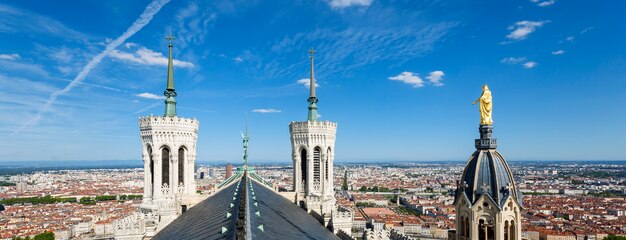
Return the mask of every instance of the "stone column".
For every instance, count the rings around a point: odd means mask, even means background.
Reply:
[[[176,150],[171,151],[170,166],[170,186],[171,191],[173,194],[171,195],[177,195],[178,191],[178,160],[179,162],[178,155],[178,149],[174,149]]]
[[[168,185],[170,186],[170,192],[172,196],[176,194],[177,188],[177,183],[178,179],[176,178],[178,174],[177,171],[177,158],[178,154],[177,149],[173,149],[175,150],[170,150],[170,156],[169,163],[170,161],[169,174],[169,181]]]
[[[152,187],[150,181],[150,157],[148,152],[144,150],[144,152],[142,156],[144,163],[144,193],[143,202],[151,202],[152,197],[151,193],[151,189]]]
[[[486,221],[485,222],[484,226],[483,224],[484,228],[484,240],[488,240],[488,227]]]
[[[154,192],[153,196],[153,200],[160,197],[161,196],[162,178],[162,158],[160,149],[157,149],[157,151],[153,153],[154,164],[153,169],[154,175],[153,192]]]
[[[470,222],[471,231],[470,232],[471,238],[469,239],[479,239],[478,232],[478,223],[477,221],[473,221],[474,217],[472,216],[471,215],[469,219],[472,219],[468,222]]]

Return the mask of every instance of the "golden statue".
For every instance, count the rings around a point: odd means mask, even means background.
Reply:
[[[493,124],[492,117],[492,97],[491,92],[486,84],[484,85],[483,86],[483,92],[482,94],[477,100],[473,102],[473,105],[480,101],[479,110],[481,116],[481,120],[480,124],[483,125],[491,125]]]

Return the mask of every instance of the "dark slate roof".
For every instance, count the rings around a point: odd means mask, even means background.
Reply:
[[[237,218],[237,211],[239,204],[238,200],[233,201],[234,192],[237,188],[238,183],[234,183],[226,188],[196,205],[180,216],[158,233],[152,240],[170,240],[177,239],[181,240],[220,239],[234,239],[235,235],[234,230]],[[222,234],[222,227],[225,227],[230,230]],[[243,187],[239,187],[237,196],[240,196]],[[226,216],[229,210],[233,215],[228,218]],[[230,205],[231,201],[234,205],[231,210]]]
[[[217,239],[234,239],[237,232],[236,224],[238,219],[243,219],[243,216],[238,216],[241,197],[247,197],[248,204],[241,206],[246,209],[245,214],[247,218],[246,235],[253,239],[339,239],[332,232],[325,228],[313,217],[304,210],[277,193],[244,175],[245,181],[240,180],[191,208],[158,233],[153,239],[158,240]],[[230,218],[226,218],[227,211],[233,214]],[[222,234],[222,227],[226,227],[228,231]],[[241,194],[246,187],[247,189],[245,196]],[[236,199],[232,200],[236,190]],[[235,205],[230,207],[231,202]],[[241,186],[237,188],[240,182]]]
[[[252,188],[247,191],[249,196],[251,235],[252,239],[322,239],[326,240],[335,239],[339,239],[330,231],[322,226],[320,222],[310,215],[304,210],[277,193],[263,186],[256,181],[248,181],[252,183]],[[253,197],[256,197],[257,206],[255,206]],[[263,230],[258,229],[260,225],[263,225]],[[255,215],[256,211],[259,211],[260,216]]]
[[[516,189],[513,176],[507,163],[503,156],[496,149],[479,149],[473,153],[467,163],[459,184],[459,191],[464,191],[469,200],[473,203],[479,199],[484,193],[490,197],[498,204],[502,206],[503,202],[509,195],[513,194],[515,198],[521,206],[521,195]],[[457,198],[460,196],[457,193]]]

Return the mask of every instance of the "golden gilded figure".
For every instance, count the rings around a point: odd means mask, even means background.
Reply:
[[[481,120],[480,124],[483,125],[491,125],[493,124],[492,117],[492,96],[491,92],[486,84],[484,85],[483,86],[483,92],[481,96],[475,101],[474,100],[473,105],[477,103],[478,102],[480,102],[479,109]]]

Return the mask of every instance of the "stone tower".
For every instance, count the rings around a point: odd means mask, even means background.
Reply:
[[[308,117],[307,121],[299,122],[291,122],[289,126],[292,149],[294,189],[296,195],[295,199],[296,203],[310,212],[312,211],[318,214],[326,220],[330,218],[335,205],[333,182],[333,168],[336,133],[337,124],[329,121],[318,121],[317,104],[318,100],[315,93],[316,85],[314,75],[314,56],[315,52],[312,48],[310,51],[310,96],[308,99],[309,105]]]
[[[165,111],[163,116],[146,116],[139,119],[140,134],[142,142],[142,156],[144,163],[144,187],[143,202],[141,206],[142,212],[158,215],[161,220],[162,224],[166,224],[187,210],[195,201],[196,189],[194,179],[194,167],[196,156],[196,145],[199,122],[195,119],[177,117],[176,112],[176,93],[174,87],[172,51],[172,40],[174,39],[171,35],[166,38],[169,42],[169,49],[167,83],[165,93]]]
[[[493,125],[489,124],[481,124],[479,128],[480,138],[475,140],[476,151],[470,156],[457,188],[455,197],[456,215],[456,231],[453,235],[458,240],[487,240],[491,239],[502,240],[521,240],[521,221],[522,199],[521,193],[517,189],[513,176],[505,158],[496,150],[497,142],[492,136]]]

